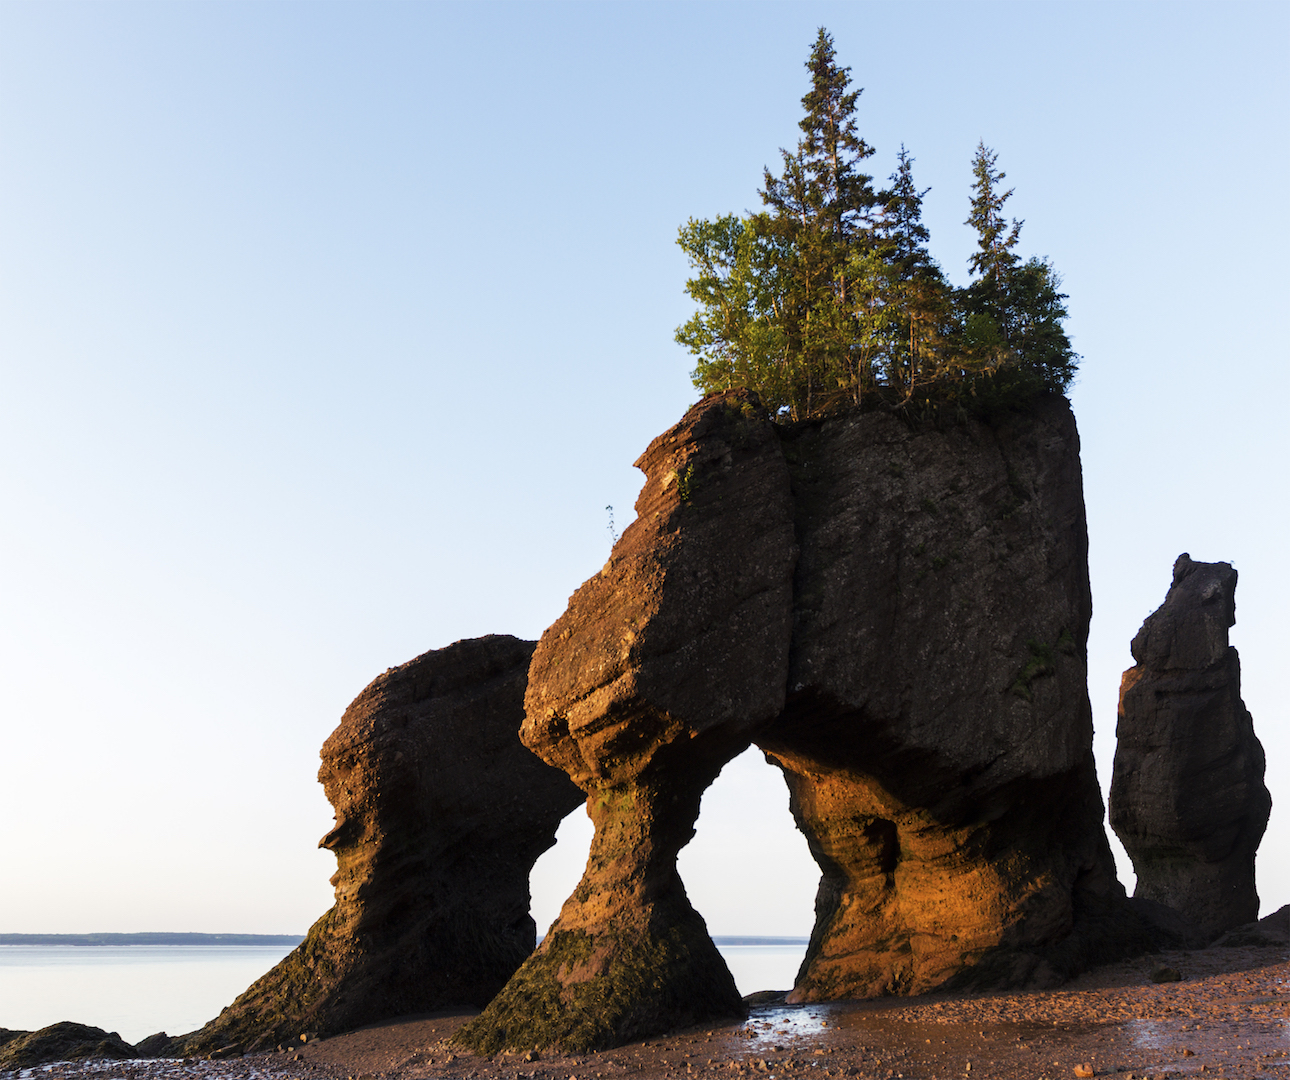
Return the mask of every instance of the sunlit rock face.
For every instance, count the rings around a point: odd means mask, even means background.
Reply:
[[[529,873],[540,853],[553,845],[558,824],[584,797],[561,771],[546,765],[518,739],[527,671],[535,643],[497,635],[468,640],[423,655],[376,678],[352,704],[322,748],[319,778],[335,810],[336,826],[320,843],[336,853],[335,905],[315,923],[300,946],[200,1031],[180,1041],[188,1054],[236,1044],[246,1049],[269,1047],[305,1033],[330,1034],[389,1017],[455,1005],[486,1005],[530,953],[537,937],[530,912]]]
[[[1228,631],[1235,621],[1236,571],[1228,564],[1195,562],[1185,553],[1175,562],[1172,584],[1163,605],[1146,620],[1131,644],[1136,666],[1125,672],[1121,686],[1116,751],[1110,800],[1110,821],[1133,861],[1137,879],[1135,896],[1162,904],[1181,915],[1199,944],[1256,919],[1259,905],[1254,876],[1255,853],[1268,821],[1271,799],[1263,782],[1265,757],[1240,694],[1240,664],[1237,650],[1229,645]]]
[[[921,992],[964,981],[1000,985],[1051,983],[1119,946],[1107,916],[1125,906],[1102,824],[1103,806],[1092,759],[1091,713],[1086,688],[1086,642],[1091,610],[1078,435],[1066,400],[1051,397],[1024,414],[993,426],[967,421],[944,431],[915,430],[882,413],[862,414],[788,431],[783,443],[792,476],[799,543],[786,708],[759,743],[784,768],[795,818],[822,870],[812,942],[790,1000],[803,1001]]]
[[[753,740],[779,762],[788,781],[794,815],[823,871],[812,943],[792,996],[800,1001],[923,991],[941,986],[1043,984],[1152,940],[1115,879],[1092,757],[1085,649],[1091,607],[1078,438],[1067,402],[1053,397],[1006,421],[915,429],[884,413],[852,415],[776,429],[744,393],[709,397],[649,448],[638,464],[648,476],[633,522],[600,575],[583,585],[539,644],[530,672],[522,740],[586,791],[596,831],[585,876],[541,947],[459,1040],[480,1051],[550,1046],[587,1050],[741,1011],[734,987],[675,873],[676,853],[691,836],[701,794],[723,765]]]
[[[575,592],[564,615],[541,638],[530,671],[522,740],[546,761],[565,770],[584,791],[596,829],[585,874],[544,941],[488,1009],[457,1036],[464,1045],[486,1052],[557,1045],[576,1050],[603,1048],[684,1025],[745,1014],[740,994],[676,874],[676,854],[691,839],[702,791],[783,707],[791,623],[792,575],[796,554],[788,471],[774,429],[752,395],[741,392],[707,398],[651,445],[637,463],[647,477],[631,523],[602,571]]]

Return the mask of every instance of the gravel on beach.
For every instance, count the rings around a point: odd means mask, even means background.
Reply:
[[[972,1080],[976,1077],[1027,1080],[1106,1075],[1126,1079],[1195,1077],[1218,1078],[1290,1077],[1290,961],[1285,948],[1250,947],[1163,953],[1097,969],[1056,990],[800,1005],[754,1004],[748,1021],[673,1033],[595,1055],[503,1054],[484,1058],[461,1052],[444,1041],[473,1013],[459,1012],[407,1017],[272,1053],[220,1060],[143,1060],[60,1063],[0,1073],[0,1080],[409,1080],[594,1080],[764,1077],[768,1080],[855,1078],[859,1080]]]

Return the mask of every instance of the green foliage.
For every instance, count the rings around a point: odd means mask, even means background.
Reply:
[[[1045,259],[1022,261],[1016,250],[1022,223],[1005,219],[1003,209],[1012,192],[1001,190],[996,154],[982,143],[974,157],[969,223],[978,233],[978,247],[968,262],[974,279],[961,290],[950,285],[928,250],[929,233],[922,221],[922,198],[912,174],[913,158],[902,145],[888,187],[878,191],[860,164],[875,152],[857,133],[856,112],[860,90],[850,90],[849,68],[837,66],[832,37],[821,27],[807,63],[811,79],[796,150],[781,150],[782,174],[765,170],[761,212],[686,222],[677,236],[694,273],[684,287],[698,308],[675,336],[696,358],[692,381],[705,393],[749,386],[778,415],[799,419],[854,407],[886,407],[920,418],[946,411],[988,414],[1018,406],[1041,392],[1066,390],[1079,362],[1062,327],[1067,315],[1059,276]]]

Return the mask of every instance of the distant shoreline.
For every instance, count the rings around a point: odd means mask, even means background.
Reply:
[[[304,939],[301,935],[173,933],[145,933],[41,934],[0,934],[0,946],[141,946],[277,946],[296,945]]]
[[[304,940],[302,935],[169,933],[142,933],[48,934],[0,934],[0,946],[192,946],[294,946]],[[791,936],[715,935],[712,940],[718,946],[807,946],[810,938]]]
[[[741,936],[715,935],[711,938],[716,946],[805,946],[809,944],[809,937],[779,936],[755,936],[745,935]]]

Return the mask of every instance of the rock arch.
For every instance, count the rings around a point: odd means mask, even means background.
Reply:
[[[596,830],[586,874],[541,947],[457,1040],[481,1052],[557,1045],[578,1050],[601,1048],[682,1025],[744,1012],[732,982],[675,872],[676,853],[691,836],[702,792],[725,763],[754,741],[778,761],[789,785],[795,816],[822,868],[815,933],[793,995],[800,1000],[918,991],[955,982],[1050,982],[1143,940],[1113,870],[1092,758],[1084,653],[1091,610],[1078,438],[1068,403],[1053,397],[995,427],[968,420],[946,431],[916,430],[878,412],[823,420],[782,431],[768,421],[753,395],[743,391],[706,397],[637,462],[647,477],[632,523],[601,573],[582,586],[538,645],[530,672],[522,741],[585,790]]]

